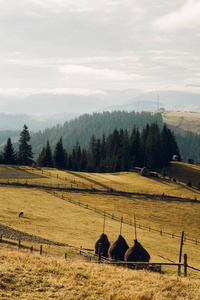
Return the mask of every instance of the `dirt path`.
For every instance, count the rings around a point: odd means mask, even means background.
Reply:
[[[23,170],[2,170],[4,171],[0,171],[0,179],[29,179],[40,178],[44,178],[44,176],[36,174],[33,174]]]
[[[17,230],[5,225],[1,224],[0,225],[0,235],[4,236],[3,237],[15,240],[22,240],[31,242],[35,242],[43,244],[47,244],[61,246],[69,246],[68,244],[51,241],[47,239],[39,237],[35,235],[33,235]]]

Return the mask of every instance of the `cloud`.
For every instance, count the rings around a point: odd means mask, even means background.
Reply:
[[[80,13],[100,11],[108,12],[112,12],[119,9],[124,8],[128,8],[138,13],[145,11],[136,1],[124,0],[83,0],[79,1],[69,0],[16,0],[13,2],[9,0],[0,0],[1,13],[3,12],[24,11],[31,13],[32,9],[40,10],[40,14],[42,10],[48,12],[55,13],[53,14],[60,13]]]
[[[200,1],[198,0],[188,0],[181,8],[176,11],[170,13],[165,15],[160,18],[157,19],[153,24],[154,28],[162,30],[170,31],[175,30],[187,28],[192,28],[198,26],[200,26]]]
[[[124,72],[114,70],[106,69],[100,69],[82,66],[80,65],[68,65],[60,67],[59,66],[59,70],[62,72],[64,72],[67,77],[76,76],[91,77],[97,79],[105,79],[124,80],[128,80],[130,79],[130,75],[128,74],[122,73]]]
[[[86,96],[99,94],[106,95],[106,92],[99,90],[95,90],[79,88],[60,88],[51,89],[49,88],[43,89],[19,88],[12,88],[2,89],[1,87],[0,92],[0,96],[11,97],[20,98],[38,94],[65,95],[81,95]]]

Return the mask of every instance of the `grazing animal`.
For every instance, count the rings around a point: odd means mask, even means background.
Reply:
[[[108,257],[108,250],[110,246],[110,243],[108,239],[106,234],[102,233],[100,237],[95,244],[95,254],[98,254],[98,249],[100,242],[102,245],[102,256],[107,257]]]
[[[126,242],[122,235],[119,235],[117,240],[111,245],[108,251],[111,258],[111,259],[123,261],[124,259],[125,252],[127,251],[129,247]]]
[[[23,216],[23,211],[21,211],[20,210],[19,217]]]

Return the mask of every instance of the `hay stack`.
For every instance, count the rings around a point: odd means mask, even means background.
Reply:
[[[102,233],[100,237],[95,244],[95,254],[98,254],[98,249],[100,242],[102,245],[102,256],[107,257],[108,257],[108,250],[110,246],[110,243],[108,239],[106,234]]]
[[[145,167],[143,167],[140,173],[141,173],[142,176],[148,176],[149,170]]]
[[[150,256],[149,254],[136,239],[135,241],[134,239],[134,245],[127,250],[124,256],[124,260],[127,262],[149,262],[150,258]]]
[[[126,242],[122,235],[119,235],[117,239],[110,247],[108,251],[109,252],[109,256],[111,259],[123,261],[124,259],[125,252],[127,251],[129,247]]]

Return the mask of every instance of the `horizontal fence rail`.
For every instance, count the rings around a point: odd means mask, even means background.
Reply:
[[[81,201],[77,201],[70,198],[64,197],[63,195],[61,196],[55,192],[54,191],[54,195],[63,199],[71,203],[79,206],[93,211],[104,216],[105,217],[118,221],[131,226],[136,226],[137,228],[145,230],[151,232],[159,233],[160,235],[167,236],[172,238],[176,238],[180,239],[182,237],[173,233],[168,233],[162,230],[152,228],[151,226],[145,226],[138,223],[135,224],[134,221],[125,219],[123,217],[119,217],[115,215],[99,209],[95,207],[91,206],[87,204],[82,203]],[[200,245],[200,241],[199,241],[196,239],[189,238],[185,236],[184,237],[184,242],[191,242],[195,244],[196,245]]]
[[[93,187],[87,188],[84,183],[79,183],[74,180],[68,180],[67,177],[60,177],[56,174],[49,171],[37,169],[31,169],[34,174],[39,172],[44,175],[46,175],[64,180],[70,183],[59,183],[55,184],[49,183],[40,183],[37,181],[34,182],[33,179],[14,179],[0,179],[0,185],[7,185],[35,187],[45,189],[49,191],[54,191],[54,196],[60,197],[64,200],[80,206],[86,209],[90,209],[99,214],[104,215],[104,216],[131,226],[135,226],[134,221],[122,218],[115,215],[91,206],[87,204],[85,204],[80,201],[73,200],[69,198],[62,196],[55,192],[56,190],[63,191],[71,190],[76,191],[76,190],[81,191],[85,191],[102,192],[100,193],[108,192],[112,194],[117,193],[123,194],[140,195],[151,197],[163,197],[163,195],[148,194],[140,193],[131,193],[119,191],[107,190],[101,190],[93,189]],[[165,231],[153,228],[150,226],[146,226],[136,222],[136,227],[147,231],[152,232],[159,233],[160,235],[167,236],[173,238],[182,238],[174,233],[169,233]],[[165,197],[172,200],[176,199],[176,201],[182,201],[200,203],[200,200],[193,199],[170,196],[165,195]],[[196,245],[200,245],[200,240],[196,239],[189,238],[185,236],[184,238],[184,242],[190,242]],[[19,167],[24,170],[31,171],[25,167]]]
[[[111,259],[101,256],[101,254],[96,254],[81,247],[80,248],[80,254],[82,254],[82,253],[87,255],[92,256],[95,258],[98,258],[98,262],[102,262],[107,264],[124,266],[125,267],[141,267],[139,268],[154,267],[158,266],[160,267],[159,271],[161,271],[161,266],[170,266],[177,267],[178,265],[179,271],[181,266],[184,267],[184,276],[187,276],[187,268],[189,267],[187,264],[187,254],[184,254],[184,261],[183,263],[179,262],[180,263],[172,262],[137,262],[127,261],[129,262],[121,261],[115,261]],[[178,275],[180,275],[180,273],[178,270]]]

